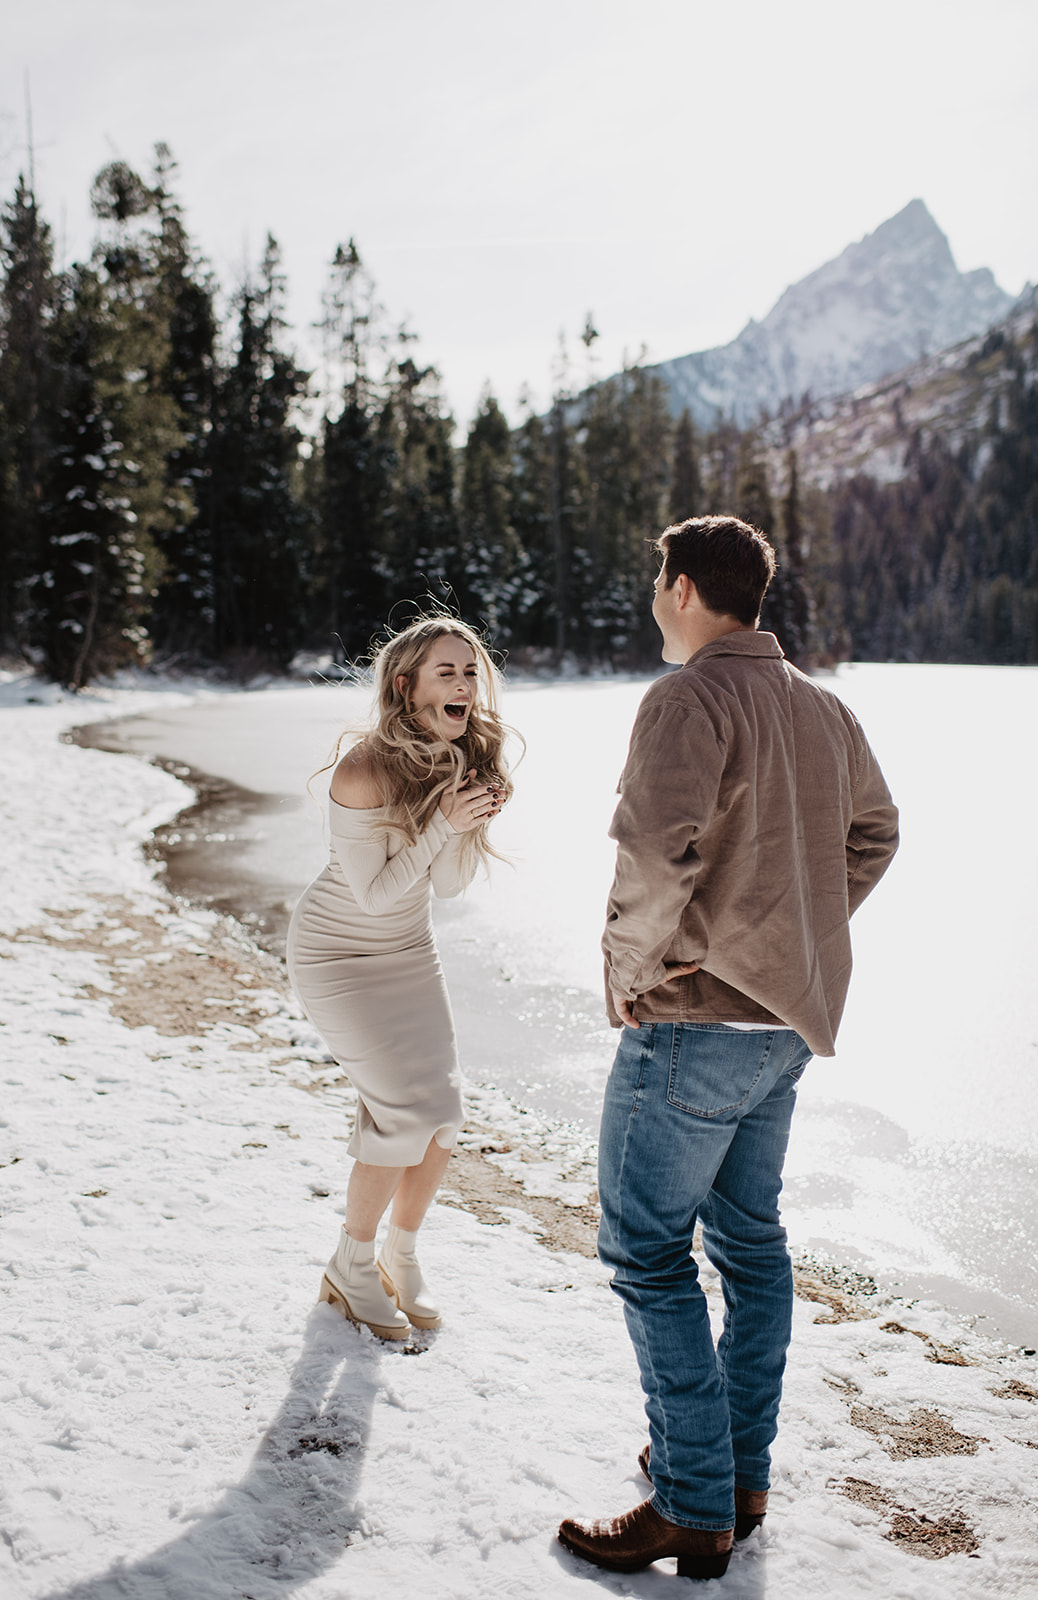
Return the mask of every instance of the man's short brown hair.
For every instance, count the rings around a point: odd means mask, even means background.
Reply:
[[[663,585],[670,589],[679,573],[684,573],[694,584],[701,600],[710,611],[735,617],[743,626],[754,626],[758,622],[763,599],[777,565],[773,547],[760,531],[735,517],[716,515],[689,519],[668,527],[654,543],[663,556]]]

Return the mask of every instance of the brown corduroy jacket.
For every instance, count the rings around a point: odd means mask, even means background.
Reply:
[[[677,671],[657,680],[646,693],[637,714],[610,834],[617,841],[617,861],[603,941],[608,1009],[612,1024],[620,1025],[609,990],[637,999],[633,1014],[639,1022],[774,1022],[795,1027],[816,1055],[832,1056],[851,971],[849,918],[880,879],[898,847],[897,813],[879,766],[855,718],[838,697],[788,664],[774,635],[743,629],[708,643]],[[695,961],[702,970],[664,984],[666,965]]]

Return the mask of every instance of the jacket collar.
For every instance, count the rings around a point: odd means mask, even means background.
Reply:
[[[696,664],[712,656],[733,655],[777,659],[784,659],[784,654],[775,635],[769,632],[761,632],[756,630],[740,629],[727,634],[706,644],[690,657],[685,666]]]

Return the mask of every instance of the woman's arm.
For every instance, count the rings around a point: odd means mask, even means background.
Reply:
[[[348,810],[344,818],[347,831],[341,831],[334,826],[339,819],[333,817],[332,838],[333,857],[360,906],[370,914],[377,915],[391,908],[428,871],[434,859],[452,836],[450,825],[438,811],[414,845],[406,846],[391,858],[388,854],[388,838],[383,830],[370,826],[372,818],[366,816],[350,822]]]
[[[454,833],[443,845],[431,863],[430,872],[433,890],[437,898],[453,898],[463,891],[473,879],[477,859],[474,851],[470,851],[466,860],[462,853],[463,833]]]

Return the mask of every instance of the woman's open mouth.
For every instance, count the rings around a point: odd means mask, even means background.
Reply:
[[[444,706],[444,714],[448,719],[460,722],[465,720],[469,711],[469,703],[449,703]]]

